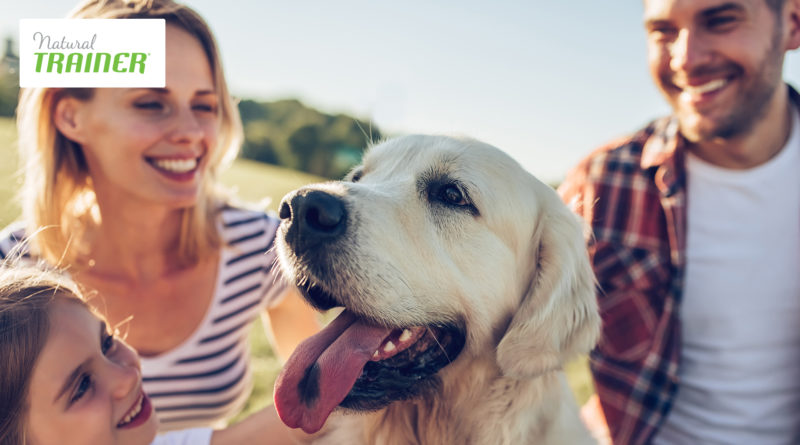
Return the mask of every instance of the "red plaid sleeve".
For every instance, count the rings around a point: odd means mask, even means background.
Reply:
[[[654,182],[655,169],[643,169],[640,164],[643,143],[649,135],[646,131],[633,138],[612,144],[595,152],[573,170],[559,189],[562,199],[591,226],[591,234],[586,239],[599,285],[598,301],[603,322],[602,336],[597,348],[592,352],[590,362],[597,392],[615,444],[634,444],[647,443],[666,412],[674,394],[677,365],[677,331],[673,312],[675,292],[680,290],[671,258],[668,230],[669,221],[663,207],[665,197]]]

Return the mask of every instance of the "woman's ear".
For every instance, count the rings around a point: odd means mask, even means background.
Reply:
[[[56,104],[53,118],[56,128],[66,137],[74,142],[80,144],[84,142],[84,129],[82,124],[81,113],[83,103],[74,97],[65,96],[60,98]]]

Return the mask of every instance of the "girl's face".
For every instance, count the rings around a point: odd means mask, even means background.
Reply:
[[[142,380],[138,356],[135,351],[122,341],[109,334],[107,326],[96,318],[87,308],[73,301],[57,298],[50,309],[50,334],[34,368],[30,383],[27,425],[28,443],[35,445],[66,444],[149,445],[156,435],[158,423],[151,404],[142,389]]]
[[[197,199],[202,179],[208,167],[210,155],[216,144],[219,127],[218,110],[219,102],[208,57],[197,39],[179,27],[166,25],[166,88],[96,88],[90,101],[82,101],[69,97],[62,99],[56,109],[56,125],[69,138],[79,143],[85,155],[93,185],[100,201],[127,205],[136,202],[182,207],[193,205]]]

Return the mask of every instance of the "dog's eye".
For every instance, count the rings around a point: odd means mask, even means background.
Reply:
[[[461,206],[469,204],[464,198],[462,191],[455,185],[448,185],[443,187],[440,193],[442,198],[444,202],[451,204]]]
[[[473,202],[467,191],[469,189],[457,180],[445,179],[443,180],[432,180],[427,182],[425,190],[427,200],[435,208],[441,208],[470,213],[474,216],[479,216],[479,211]]]
[[[451,183],[445,183],[431,188],[429,192],[430,197],[433,201],[437,201],[449,206],[458,207],[471,207],[472,205],[465,193],[459,185]]]
[[[350,182],[357,182],[362,178],[363,174],[363,170],[362,168],[358,168],[356,169],[350,173]]]

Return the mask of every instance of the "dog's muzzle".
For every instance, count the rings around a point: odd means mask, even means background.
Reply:
[[[297,255],[303,255],[320,246],[335,241],[345,233],[347,226],[347,213],[345,205],[342,199],[326,192],[318,190],[301,189],[286,196],[281,202],[279,216],[287,226],[286,235],[286,241]]]
[[[463,323],[432,320],[426,324],[406,326],[372,318],[358,311],[360,305],[348,306],[351,301],[348,294],[358,287],[358,278],[345,285],[343,276],[357,275],[359,257],[348,248],[356,241],[359,224],[357,210],[351,209],[349,216],[346,199],[324,190],[308,188],[293,192],[284,198],[280,207],[281,226],[276,244],[283,255],[283,266],[287,268],[305,299],[317,309],[326,310],[336,306],[345,306],[346,310],[317,334],[307,339],[297,347],[276,381],[275,405],[282,420],[293,428],[299,427],[309,433],[318,432],[329,415],[337,406],[360,411],[378,410],[395,401],[412,399],[440,387],[439,371],[458,357],[467,340]]]
[[[326,275],[330,274],[334,264],[342,253],[341,245],[334,247],[336,243],[344,240],[348,224],[348,213],[343,198],[318,189],[300,189],[285,196],[280,205],[279,215],[282,220],[280,232],[296,266],[305,271],[302,277],[298,277],[296,284],[308,302],[319,310],[325,310],[342,305],[330,293],[323,290],[314,279],[308,277],[317,274]]]

